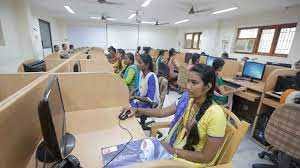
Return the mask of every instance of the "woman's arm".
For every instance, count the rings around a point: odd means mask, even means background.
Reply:
[[[233,93],[245,90],[247,89],[245,87],[241,87],[236,89],[230,89],[226,90],[224,85],[218,87],[222,95],[227,96]]]
[[[170,147],[171,146],[167,144],[163,144],[164,147],[171,153],[176,154],[178,158],[180,158],[197,163],[209,163],[214,157],[217,153],[219,148],[220,148],[223,143],[224,138],[220,138],[212,137],[208,136],[207,141],[202,151],[200,152],[196,151],[192,151],[180,149],[178,149]]]
[[[159,108],[153,109],[137,108],[127,107],[123,108],[122,111],[126,111],[130,110],[130,114],[127,116],[131,117],[134,116],[138,116],[145,115],[151,117],[156,117],[161,118],[170,116],[174,114],[175,114],[176,110],[176,104],[174,104],[170,106],[162,109],[157,109]]]

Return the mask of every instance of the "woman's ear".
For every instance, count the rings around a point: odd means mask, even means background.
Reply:
[[[210,83],[209,83],[205,86],[205,90],[203,91],[207,92],[212,88],[212,84]]]

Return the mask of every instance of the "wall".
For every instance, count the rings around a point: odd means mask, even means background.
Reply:
[[[140,26],[139,43],[138,40],[138,29],[136,25],[108,25],[107,32],[107,45],[106,42],[106,34],[105,25],[93,22],[86,22],[82,23],[74,22],[69,22],[67,27],[67,31],[68,37],[69,42],[75,44],[77,47],[82,46],[87,46],[88,44],[92,44],[99,47],[106,47],[112,45],[118,48],[122,48],[130,50],[136,49],[137,45],[146,46],[150,46],[154,48],[171,48],[177,46],[176,38],[177,34],[177,28],[169,28],[153,26]]]
[[[31,6],[29,1],[25,0],[0,0],[0,19],[2,24],[2,28],[3,34],[5,41],[5,45],[0,47],[0,73],[5,73],[16,72],[19,65],[21,63],[25,60],[33,58],[43,58],[43,53],[39,28],[38,19],[40,18],[49,22],[50,22],[51,28],[52,38],[53,44],[61,43],[66,37],[65,28],[64,24],[60,21],[49,16],[47,12],[39,10]]]
[[[27,23],[29,22],[28,15],[30,15],[30,10],[28,10],[28,6],[26,5],[24,0],[17,1],[11,0],[1,0],[0,5],[0,18],[2,25],[3,34],[5,41],[5,45],[0,47],[0,72],[16,72],[18,66],[22,61],[22,60],[30,57],[33,55],[32,44],[29,33],[29,28]]]
[[[204,27],[184,28],[180,28],[178,33],[177,40],[182,44],[180,48],[183,50],[184,37],[184,33],[189,32],[195,32],[199,31],[203,33],[203,35],[201,38],[201,51],[204,51],[212,55],[220,56],[223,51],[222,46],[222,40],[225,40],[229,42],[227,52],[229,52],[231,57],[241,58],[245,56],[255,59],[260,62],[264,62],[271,61],[275,62],[294,63],[295,61],[300,59],[299,52],[300,54],[300,48],[299,44],[300,40],[300,7],[295,7],[289,9],[285,11],[267,12],[255,15],[239,17],[228,20],[219,21],[213,24],[209,24],[209,26]],[[264,56],[248,54],[238,54],[233,52],[237,30],[237,28],[242,27],[268,25],[286,23],[292,23],[294,22],[298,22],[297,31],[295,35],[293,44],[289,54],[287,58]]]

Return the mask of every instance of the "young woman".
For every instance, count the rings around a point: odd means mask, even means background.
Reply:
[[[134,64],[134,55],[131,53],[126,53],[124,57],[124,63],[125,67],[123,71],[121,72],[121,76],[124,80],[129,89],[130,94],[131,93],[137,90],[138,90],[139,78],[139,71],[137,65]]]
[[[161,102],[160,103],[159,108],[162,108],[164,101],[166,94],[167,96],[168,88],[168,84],[169,72],[170,70],[168,64],[169,58],[169,54],[168,50],[162,50],[161,56],[161,60],[158,64],[157,75],[159,82],[160,94],[160,98]]]
[[[130,99],[130,103],[132,107],[137,108],[143,108],[147,109],[148,108],[152,108],[160,104],[160,100],[159,87],[158,80],[154,72],[153,71],[153,64],[151,56],[144,54],[140,55],[142,56],[137,57],[137,63],[140,70],[139,88],[137,96],[131,96]],[[140,117],[142,126],[144,130],[149,129],[146,125],[145,125],[147,117],[146,115],[141,115]]]
[[[225,64],[225,62],[222,58],[218,58],[216,59],[215,59],[212,66],[214,71],[215,71],[216,77],[216,83],[215,90],[213,98],[218,104],[227,106],[230,110],[231,109],[232,103],[232,97],[234,92],[245,90],[247,88],[241,87],[237,89],[226,90],[224,82],[221,76],[221,71],[222,71]]]
[[[155,117],[166,117],[175,114],[174,118],[170,125],[170,130],[168,136],[161,142],[170,153],[174,154],[175,158],[190,163],[192,167],[205,167],[214,165],[218,156],[224,140],[226,124],[226,116],[221,106],[220,106],[213,102],[212,97],[215,84],[215,72],[207,65],[200,64],[193,66],[189,73],[187,88],[188,92],[185,92],[180,100],[169,107],[162,109],[125,108],[124,107],[123,111],[131,110],[129,116],[136,116],[145,115]]]

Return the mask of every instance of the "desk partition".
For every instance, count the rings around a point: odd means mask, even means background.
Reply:
[[[23,88],[30,84],[39,77],[45,74],[46,73],[16,73],[14,74],[0,74],[0,102],[4,101],[7,98],[11,96]]]

